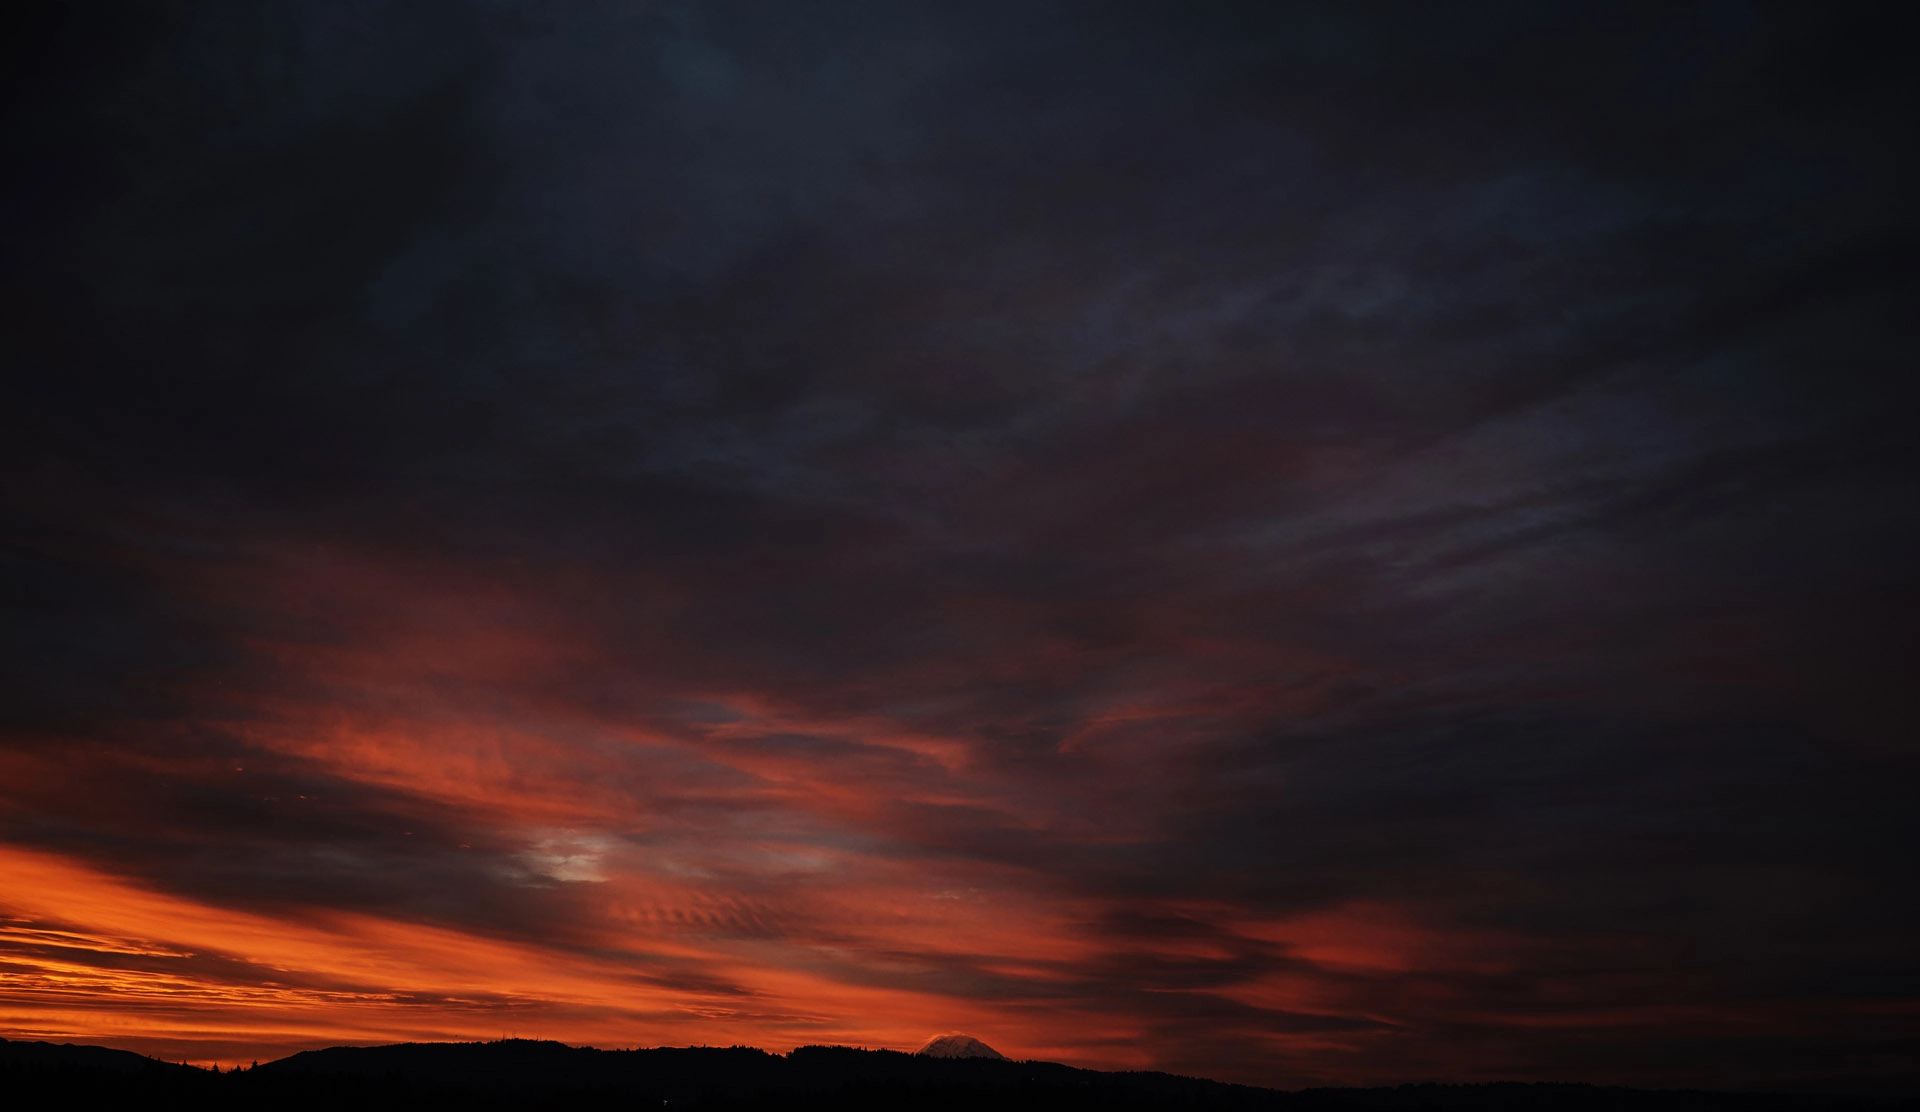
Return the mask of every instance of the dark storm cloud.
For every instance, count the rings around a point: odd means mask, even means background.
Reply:
[[[1853,1080],[1898,1074],[1882,1042],[1912,1036],[1913,662],[1912,363],[1912,91],[1888,29],[1860,16],[1732,5],[1595,9],[893,5],[719,5],[66,9],[10,67],[6,383],[6,838],[224,907],[341,909],[585,953],[614,921],[797,947],[781,961],[846,984],[1001,1002],[1011,1015],[1130,1015],[1162,1064],[1256,1080],[1500,1075]],[[1011,971],[997,940],[970,956],[807,891],[822,861],[877,893],[900,868],[961,895],[1082,901],[1033,936],[1081,947]],[[1396,925],[1360,958],[1271,925],[1327,914]],[[686,906],[596,895],[621,868],[705,879]],[[675,973],[725,996],[751,977],[692,966]],[[1122,1037],[1089,1027],[1078,1052],[1100,1061]],[[1744,1035],[1724,1018],[1739,1007],[1770,1017]]]

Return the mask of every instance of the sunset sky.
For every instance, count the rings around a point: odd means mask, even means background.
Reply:
[[[326,1044],[526,1037],[600,1046],[845,1044],[904,1049],[961,1030],[1010,1055],[1283,1086],[1503,1079],[1920,1091],[1920,498],[1916,72],[1892,6],[1325,4],[953,2],[371,3],[61,4],[5,42],[5,245],[0,260],[0,1037],[97,1043],[197,1062],[259,1061]]]

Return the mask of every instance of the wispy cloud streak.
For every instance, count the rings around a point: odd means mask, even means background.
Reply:
[[[918,1045],[932,1031],[971,1030],[1007,1053],[1281,1084],[1515,1077],[1694,1085],[1910,1086],[1916,1007],[1911,632],[1916,626],[1910,206],[1903,135],[1913,84],[1868,28],[1816,13],[1499,13],[1113,12],[1100,25],[1016,7],[716,5],[520,10],[160,10],[101,29],[49,26],[8,124],[33,172],[6,187],[19,232],[4,269],[8,375],[0,399],[6,624],[0,702],[0,1028],[228,1061],[329,1042],[537,1035],[586,1042]]]

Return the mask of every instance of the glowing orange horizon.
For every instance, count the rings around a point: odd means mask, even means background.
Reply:
[[[835,1043],[912,1050],[936,1032],[967,1031],[1007,1054],[1102,1068],[1168,1068],[1266,1084],[1515,1076],[1526,1063],[1491,1049],[1469,1062],[1414,1036],[1433,1030],[1791,1028],[1791,1015],[1648,1000],[1658,993],[1587,958],[1630,951],[1634,940],[1562,933],[1550,941],[1456,923],[1431,898],[1301,899],[1170,898],[1075,882],[1075,853],[1121,862],[1163,839],[1156,794],[1177,781],[1182,747],[1274,715],[1306,713],[1322,695],[1313,683],[1276,689],[1259,677],[1307,660],[1295,651],[1211,637],[1181,643],[1182,664],[1150,687],[1084,691],[1063,712],[1055,754],[1073,777],[1031,781],[974,741],[949,705],[967,675],[912,675],[916,713],[890,711],[878,693],[759,687],[726,674],[651,675],[628,658],[667,658],[668,644],[610,649],[511,591],[448,568],[343,558],[317,565],[294,549],[263,549],[258,580],[194,581],[182,591],[215,608],[268,599],[274,612],[339,632],[339,637],[245,636],[260,676],[209,680],[177,693],[200,718],[141,730],[177,730],[191,761],[173,761],[164,745],[129,745],[112,756],[132,777],[215,785],[257,807],[262,830],[304,823],[327,804],[286,785],[313,782],[360,801],[355,837],[385,837],[390,858],[495,901],[491,911],[330,901],[323,894],[166,880],[104,854],[0,843],[0,1036],[98,1043],[224,1066],[332,1044],[534,1037],[601,1046]],[[52,737],[0,752],[5,783],[60,805],[91,808],[95,774]],[[698,704],[696,715],[615,714],[567,694],[575,671],[632,681],[641,704]],[[1078,666],[1043,642],[979,666],[997,681]],[[188,744],[197,729],[250,756],[221,762]],[[1203,1038],[1169,1046],[1166,1031],[1198,1029]],[[1028,863],[1027,845],[1060,855]]]

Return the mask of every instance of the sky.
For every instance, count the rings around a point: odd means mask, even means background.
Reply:
[[[229,1063],[333,1044],[523,1036],[599,1046],[843,1044],[901,1049],[961,1030],[1012,1056],[1284,1086],[1510,1079],[1717,1087],[1920,1091],[1920,691],[1915,74],[1891,7],[1735,4],[533,3],[54,4],[5,44],[5,248],[0,259],[0,1033]]]

